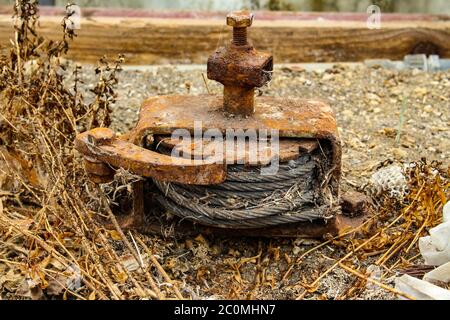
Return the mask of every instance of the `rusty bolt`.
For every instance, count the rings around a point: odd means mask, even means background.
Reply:
[[[88,176],[91,181],[97,184],[111,182],[114,178],[115,171],[107,164],[97,160],[95,158],[88,156],[84,157],[85,170]],[[99,146],[104,145],[110,143],[115,139],[115,135],[114,131],[108,128],[96,128],[89,131],[89,133],[87,137],[89,142],[95,146]]]
[[[255,109],[254,92],[256,87],[260,87],[271,80],[271,73],[273,69],[273,60],[271,55],[266,53],[260,52],[247,43],[247,37],[246,28],[252,25],[254,15],[246,11],[238,11],[227,14],[227,24],[233,27],[233,40],[230,46],[219,48],[209,57],[207,65],[207,75],[209,79],[217,81],[224,85],[223,98],[223,106],[225,111],[234,114],[248,116],[254,113]]]
[[[237,46],[243,46],[247,45],[247,27],[251,27],[253,20],[253,14],[247,11],[236,11],[228,14],[226,19],[227,25],[233,27],[233,44]]]
[[[370,200],[367,196],[362,193],[354,191],[349,191],[344,193],[341,197],[341,202],[342,210],[345,215],[352,216],[358,216],[364,214],[368,209],[369,203],[370,205]]]

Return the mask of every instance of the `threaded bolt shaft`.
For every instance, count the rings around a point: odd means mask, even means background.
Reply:
[[[247,45],[247,28],[245,27],[238,28],[234,27],[233,30],[233,44],[237,46],[243,46]]]

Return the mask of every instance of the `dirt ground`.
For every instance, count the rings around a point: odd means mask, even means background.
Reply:
[[[343,167],[342,190],[354,189],[364,184],[380,163],[389,159],[396,161],[416,161],[422,157],[442,161],[446,167],[450,159],[450,72],[425,73],[417,70],[401,72],[374,67],[337,65],[325,71],[306,71],[300,67],[276,68],[272,82],[260,90],[261,94],[282,97],[318,98],[328,101],[336,112],[343,148]],[[299,283],[307,283],[313,280],[343,255],[342,249],[327,245],[297,261],[299,257],[320,242],[312,240],[293,239],[289,240],[236,238],[230,239],[199,236],[193,239],[172,240],[153,237],[147,238],[158,253],[160,260],[173,279],[178,281],[185,294],[194,298],[220,299],[227,298],[290,299],[298,298],[305,291]],[[207,90],[200,69],[186,70],[174,67],[160,67],[145,71],[123,70],[117,92],[119,97],[113,111],[113,129],[122,133],[130,129],[136,122],[140,105],[145,98],[156,95],[175,94],[206,94]],[[306,294],[303,298],[340,299],[358,279],[338,267],[322,279],[318,290],[313,294]],[[394,294],[370,284],[352,298],[361,299],[392,299]],[[396,272],[383,270],[378,280],[392,287]],[[376,260],[377,256],[361,261],[353,258],[356,265],[366,268]],[[206,81],[211,93],[220,93],[222,87],[212,81]],[[368,269],[377,271],[375,266]],[[290,265],[292,270],[286,275]],[[93,83],[86,78],[86,83]]]

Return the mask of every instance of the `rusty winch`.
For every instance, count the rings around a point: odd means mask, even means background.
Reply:
[[[224,85],[223,96],[209,95],[175,95],[151,97],[142,104],[138,125],[128,133],[119,137],[108,128],[97,128],[76,136],[76,149],[84,155],[86,171],[93,182],[101,184],[111,182],[118,167],[145,178],[133,183],[133,207],[130,215],[119,217],[122,225],[160,233],[167,225],[176,234],[208,233],[268,236],[321,236],[327,233],[336,233],[338,229],[339,201],[339,181],[341,172],[341,150],[335,117],[329,104],[316,100],[291,98],[255,97],[255,88],[262,87],[272,79],[273,59],[271,55],[257,51],[247,39],[247,27],[252,26],[253,16],[250,12],[231,12],[227,17],[227,24],[233,28],[233,40],[227,47],[220,48],[209,57],[207,65],[207,77]]]

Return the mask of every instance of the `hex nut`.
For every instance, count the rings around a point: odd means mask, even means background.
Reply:
[[[253,19],[253,14],[247,11],[236,11],[228,14],[226,18],[227,24],[229,26],[236,28],[244,28],[249,27],[252,25]]]
[[[216,52],[209,57],[207,64],[207,75],[208,79],[214,80],[229,86],[241,86],[249,88],[254,87],[260,87],[271,80],[271,76],[273,68],[273,60],[271,55],[266,53],[258,52],[255,50],[248,51],[243,54],[239,51],[235,50],[228,50],[225,48],[219,48]]]

